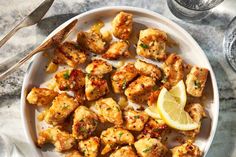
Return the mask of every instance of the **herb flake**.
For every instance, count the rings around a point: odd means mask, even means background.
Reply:
[[[139,119],[141,117],[139,115],[135,115],[134,117],[135,119]]]
[[[149,152],[152,148],[153,147],[149,147],[143,150],[144,154],[145,153]]]
[[[123,134],[121,131],[119,134],[119,140]]]
[[[127,83],[127,81],[125,79],[122,84],[122,88],[123,90],[126,89]]]
[[[69,71],[66,71],[63,75],[64,79],[69,79],[70,77]]]
[[[150,48],[149,47],[149,46],[143,43],[141,43],[140,46],[144,49]]]

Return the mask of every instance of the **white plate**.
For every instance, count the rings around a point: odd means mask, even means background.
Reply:
[[[70,22],[75,19],[79,19],[79,25],[76,29],[83,29],[87,28],[91,23],[95,23],[99,19],[105,22],[108,26],[103,29],[109,29],[110,22],[115,15],[122,10],[128,12],[132,13],[134,16],[134,22],[137,23],[143,24],[148,27],[160,28],[166,32],[179,44],[179,48],[177,52],[183,57],[185,61],[189,63],[207,68],[210,72],[202,101],[203,102],[208,113],[209,118],[203,120],[202,128],[201,132],[196,141],[196,143],[204,153],[204,157],[205,156],[210,147],[216,130],[218,118],[219,108],[219,98],[217,85],[215,76],[210,64],[206,56],[203,51],[194,39],[182,28],[173,22],[163,16],[151,11],[139,8],[134,7],[118,6],[113,7],[105,7],[89,11],[79,15],[67,21],[52,32],[47,38],[47,39],[52,36]],[[47,61],[44,56],[40,53],[33,57],[33,59],[25,76],[22,88],[21,101],[21,110],[23,122],[24,130],[28,141],[32,148],[29,148],[34,151],[34,156],[54,156],[59,153],[57,153],[50,151],[43,151],[35,146],[38,125],[36,116],[36,112],[35,107],[26,103],[26,95],[29,90],[34,86],[38,86],[47,80],[49,76],[45,75],[44,68],[46,65]]]

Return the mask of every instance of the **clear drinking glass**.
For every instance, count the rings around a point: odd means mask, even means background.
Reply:
[[[200,20],[204,18],[210,13],[211,9],[215,7],[220,4],[224,0],[167,0],[167,3],[170,10],[176,17],[187,21],[193,21]]]
[[[223,43],[223,47],[226,58],[229,63],[234,70],[236,71],[236,18],[235,16],[233,20],[232,20],[228,26],[227,31],[226,29]]]

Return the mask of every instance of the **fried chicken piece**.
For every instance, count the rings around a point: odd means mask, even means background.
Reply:
[[[186,112],[188,112],[190,116],[194,121],[195,122],[199,124],[198,128],[197,128],[193,130],[187,131],[181,131],[181,133],[185,135],[186,136],[187,136],[191,139],[195,139],[198,134],[199,134],[201,126],[201,122],[202,118],[206,117],[206,114],[204,109],[202,105],[198,103],[195,103],[191,104],[187,104],[185,108]]]
[[[77,139],[85,139],[87,138],[96,130],[98,122],[98,118],[96,114],[92,111],[86,107],[84,106],[79,106],[75,111],[74,116],[72,128],[72,132],[73,136]]]
[[[166,83],[169,84],[171,86],[173,86],[177,84],[180,80],[183,80],[184,76],[183,66],[183,62],[182,58],[174,53],[170,54],[163,64],[163,70],[165,75],[163,80],[162,81],[165,85]]]
[[[135,149],[136,147],[137,152],[140,157],[164,157],[168,150],[160,141],[154,138],[143,138],[141,139],[140,139],[134,143]]]
[[[42,147],[43,145],[47,143],[51,143],[54,144],[56,150],[60,152],[69,150],[76,144],[76,140],[73,137],[73,136],[66,132],[60,130],[56,128],[48,128],[48,129],[40,131],[39,133],[38,140],[37,139],[38,146]]]
[[[133,19],[133,15],[129,13],[124,12],[120,12],[120,14],[119,12],[113,20],[112,23],[112,32],[114,36],[120,39],[127,40],[129,37],[132,31]]]
[[[122,116],[122,112],[119,105],[111,98],[103,98],[105,99],[101,99],[97,101],[96,100],[95,108],[97,109],[99,118],[102,123],[103,121],[103,123],[107,121],[116,125],[121,125],[123,122]]]
[[[72,67],[76,67],[79,64],[81,64],[85,62],[87,57],[86,56],[86,55],[79,47],[76,43],[72,42],[64,42],[64,43],[59,46],[59,47],[55,49],[54,54],[54,56],[52,62],[56,64],[66,64]]]
[[[80,31],[77,35],[77,41],[80,46],[96,54],[102,54],[106,49],[106,42],[103,40],[102,35],[94,32],[84,32]]]
[[[208,70],[204,68],[200,68],[196,66],[193,66],[189,74],[187,75],[186,84],[187,90],[186,88],[187,93],[195,97],[201,97],[202,95],[203,89],[204,91],[205,84],[207,80],[208,72]]]
[[[125,93],[125,94],[130,101],[137,103],[145,103],[147,101],[150,94],[150,93],[156,85],[154,80],[150,77],[141,75],[141,76],[136,79],[136,80],[129,84],[128,88],[126,88]]]
[[[44,120],[49,124],[56,125],[63,123],[68,116],[77,108],[79,104],[75,102],[73,98],[69,96],[65,93],[61,93],[53,100],[52,105],[46,113],[45,116]]]
[[[123,92],[130,82],[134,80],[138,75],[138,72],[136,68],[135,68],[133,63],[128,63],[128,64],[116,70],[116,71],[111,77],[112,86],[115,93],[123,93]]]
[[[152,91],[149,96],[148,99],[148,101],[147,102],[149,106],[153,106],[156,105],[158,97],[160,93],[161,89],[157,89],[157,90]]]
[[[87,73],[94,75],[103,75],[108,73],[112,71],[112,65],[101,59],[94,59],[91,63],[87,65],[86,70]]]
[[[109,157],[122,157],[120,156],[127,157],[138,157],[134,151],[131,146],[124,146],[120,148],[112,153]]]
[[[145,112],[141,111],[128,110],[123,112],[124,114],[125,124],[125,128],[129,130],[137,131],[141,131],[144,127],[145,123],[147,122],[149,117]]]
[[[89,137],[91,138],[86,139],[88,140],[80,141],[78,145],[80,151],[83,152],[84,156],[87,157],[97,157],[98,155],[98,153],[100,145],[100,139],[97,137]]]
[[[147,123],[146,123],[142,132],[139,136],[138,138],[147,137],[156,138],[162,140],[164,136],[168,133],[169,133],[170,130],[168,126],[161,120],[156,120],[152,118],[150,118]]]
[[[128,131],[122,128],[112,127],[105,130],[102,132],[100,137],[103,144],[105,144],[105,148],[102,150],[101,154],[103,155],[107,153],[113,149],[115,145],[129,144],[130,145],[134,143],[134,136]]]
[[[188,142],[182,145],[174,147],[175,148],[171,149],[172,153],[172,157],[200,157],[202,156],[202,152],[200,151],[199,147],[193,144],[192,142],[188,141]]]
[[[34,87],[34,89],[33,87],[27,96],[27,98],[26,98],[29,103],[34,105],[41,106],[49,105],[58,94],[58,93],[52,90],[44,88],[38,88]]]
[[[118,41],[114,42],[110,45],[108,49],[102,56],[103,58],[111,60],[116,60],[120,58],[121,57],[129,57],[131,55],[128,49],[129,47],[128,43],[124,41]]]
[[[109,91],[108,85],[106,80],[101,77],[103,76],[95,75],[90,75],[90,74],[86,76],[85,81],[86,86],[85,87],[85,93],[87,100],[92,101],[90,100],[95,100],[100,98],[110,92]]]
[[[83,88],[85,85],[85,74],[79,69],[71,69],[73,70],[67,69],[69,70],[64,70],[57,73],[56,72],[55,79],[55,80],[57,84],[59,89],[62,90],[71,90],[76,91]]]
[[[139,40],[137,44],[137,48],[136,50],[137,54],[146,58],[157,60],[162,60],[166,58],[166,49],[167,35],[165,32],[158,29],[150,28],[146,28],[148,29],[142,30],[140,31]]]
[[[149,63],[148,63],[139,59],[137,59],[134,65],[137,70],[138,70],[141,75],[149,76],[150,77],[154,79],[154,80],[158,80],[161,79],[162,73],[161,75],[161,71],[156,65]]]

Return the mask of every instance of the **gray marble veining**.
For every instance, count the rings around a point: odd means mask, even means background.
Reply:
[[[162,0],[100,0],[55,0],[54,4],[41,22],[37,25],[21,30],[8,42],[0,50],[0,61],[9,60],[16,55],[22,55],[37,45],[55,28],[68,19],[76,15],[85,11],[103,6],[118,5],[127,5],[150,9],[163,15],[169,18],[177,23],[187,30],[196,40],[205,52],[215,72],[219,88],[220,98],[220,111],[218,127],[213,143],[207,156],[210,157],[236,157],[236,74],[230,67],[224,57],[222,46],[224,31],[230,21],[236,14],[236,3],[232,0],[227,0],[221,5],[214,9],[213,13],[201,22],[189,23],[182,21],[174,17],[170,12],[167,6],[166,1]],[[28,65],[26,64],[5,80],[0,82],[0,132],[8,137],[23,153],[27,151],[25,146],[27,145],[21,122],[20,111],[20,96],[23,77]],[[21,19],[36,7],[42,0],[7,0],[9,1],[0,0],[0,39],[6,33]]]

